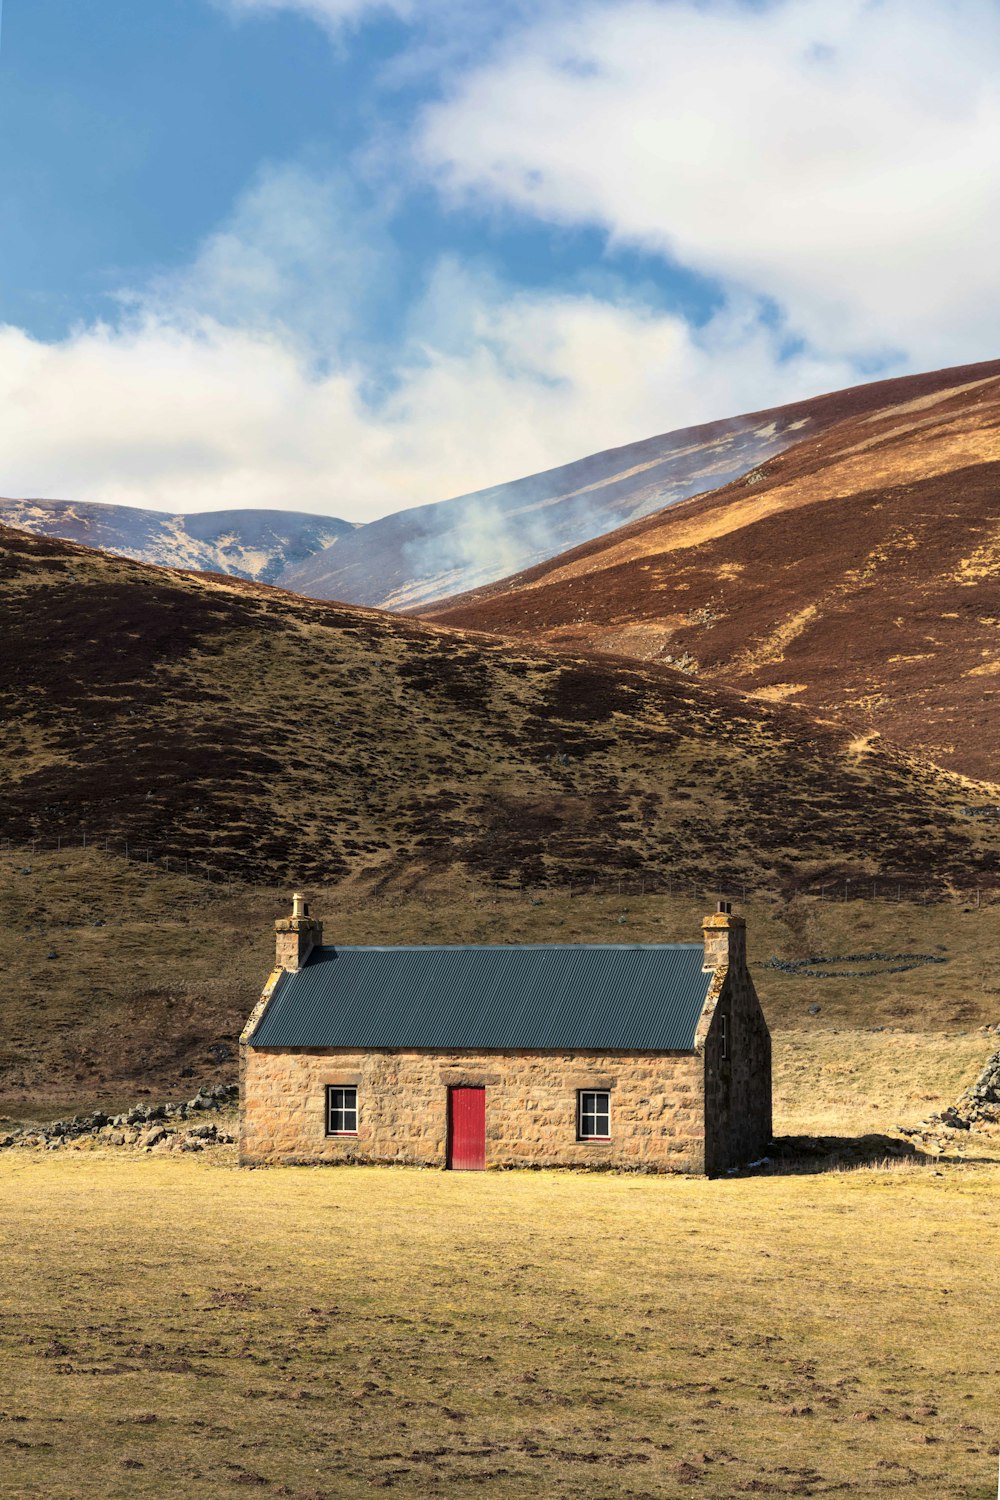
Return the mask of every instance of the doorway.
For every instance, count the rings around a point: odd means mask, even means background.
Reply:
[[[484,1170],[486,1163],[485,1106],[485,1087],[451,1086],[448,1091],[448,1168],[454,1170]]]

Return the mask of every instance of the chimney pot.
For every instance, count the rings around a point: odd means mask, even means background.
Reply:
[[[276,945],[275,967],[292,972],[298,971],[305,965],[313,949],[323,945],[323,923],[309,916],[309,906],[302,892],[296,891],[293,895],[291,916],[280,919],[275,923]]]
[[[737,969],[746,965],[745,922],[741,916],[732,914],[732,902],[719,900],[715,912],[705,917],[703,924],[704,946],[704,970],[708,971],[722,968]]]

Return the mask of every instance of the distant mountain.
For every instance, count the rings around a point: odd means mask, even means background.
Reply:
[[[328,548],[355,529],[351,523],[335,518],[288,511],[257,509],[230,510],[179,515],[121,505],[38,499],[0,499],[0,522],[39,535],[60,538],[153,564],[222,573],[274,584],[290,566],[300,565],[313,554]]]
[[[913,399],[976,374],[958,370],[873,383],[771,409],[672,432],[590,456],[540,474],[453,499],[402,511],[365,525],[281,576],[280,585],[314,597],[405,610],[491,583],[695,495],[727,485],[803,439],[816,437],[834,424],[896,402]]]
[[[733,482],[567,552],[516,576],[423,611],[426,618],[451,627],[481,630],[573,652],[597,651],[680,667],[691,675],[770,700],[789,700],[820,716],[831,712],[857,725],[860,744],[876,731],[956,772],[1000,780],[1000,361],[862,388],[880,399],[819,431],[815,422],[800,430],[798,442]]]
[[[395,609],[416,608],[425,602],[496,580],[692,494],[727,481],[791,443],[807,420],[795,407],[778,414],[766,412],[674,432],[595,454],[546,472],[459,497],[397,512],[361,527],[351,537],[287,570],[281,586],[314,597]]]

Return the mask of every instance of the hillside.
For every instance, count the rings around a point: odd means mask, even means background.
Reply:
[[[815,437],[845,419],[862,417],[890,405],[924,397],[942,387],[1000,372],[998,363],[872,383],[779,407],[668,433],[616,449],[600,452],[547,472],[446,501],[402,511],[366,525],[279,578],[281,585],[311,596],[397,609],[411,608],[497,580],[708,489],[727,484],[779,454],[805,436]]]
[[[678,665],[701,681],[723,682],[764,699],[793,701],[814,713],[843,715],[862,733],[881,733],[942,765],[971,775],[1000,781],[1000,364],[948,373],[947,387],[844,418],[820,434],[810,434],[740,479],[592,542],[492,587],[432,607],[426,617],[449,625],[497,632],[575,651],[586,649]]]
[[[0,746],[4,776],[0,837],[115,835],[164,857],[199,860],[244,878],[335,880],[365,870],[386,879],[454,866],[493,882],[567,883],[632,871],[658,878],[770,880],[788,886],[806,878],[891,870],[933,881],[992,882],[1000,869],[1000,824],[969,819],[962,810],[988,793],[888,748],[860,744],[839,724],[814,722],[797,708],[756,702],[663,667],[567,657],[447,631],[376,612],[303,600],[257,584],[159,569],[7,529],[0,534]]]
[[[0,499],[0,523],[37,534],[72,541],[157,565],[223,573],[273,583],[284,573],[353,531],[353,524],[336,518],[278,510],[242,509],[176,515],[128,506],[38,499]]]

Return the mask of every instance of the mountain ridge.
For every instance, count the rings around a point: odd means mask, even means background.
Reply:
[[[818,435],[847,418],[861,416],[893,402],[920,399],[946,386],[1000,372],[1000,363],[993,362],[870,382],[745,414],[675,430],[593,454],[549,470],[474,493],[399,512],[369,523],[328,551],[285,573],[281,584],[308,595],[424,613],[432,601],[489,584],[615,529],[724,485],[776,457],[806,435]]]
[[[161,566],[189,568],[272,582],[316,551],[328,547],[354,529],[352,523],[335,518],[299,512],[250,508],[177,514],[139,507],[59,500],[0,498],[0,522],[20,529],[75,542]]]
[[[795,700],[814,713],[846,716],[862,732],[883,734],[938,763],[980,778],[1000,780],[996,719],[1000,681],[1000,617],[996,601],[1000,567],[1000,362],[988,371],[839,422],[798,442],[739,480],[607,534],[506,580],[421,610],[421,618],[574,650],[596,650],[644,661],[658,660],[772,700]]]
[[[402,510],[363,525],[299,512],[240,509],[179,515],[133,507],[53,500],[0,500],[0,522],[168,567],[190,567],[257,579],[314,597],[422,613],[441,600],[486,587],[662,510],[717,491],[777,459],[787,449],[844,421],[901,401],[925,399],[943,387],[1000,373],[1000,363],[988,362],[862,384],[737,416],[685,427],[588,455],[545,471],[463,495]]]

